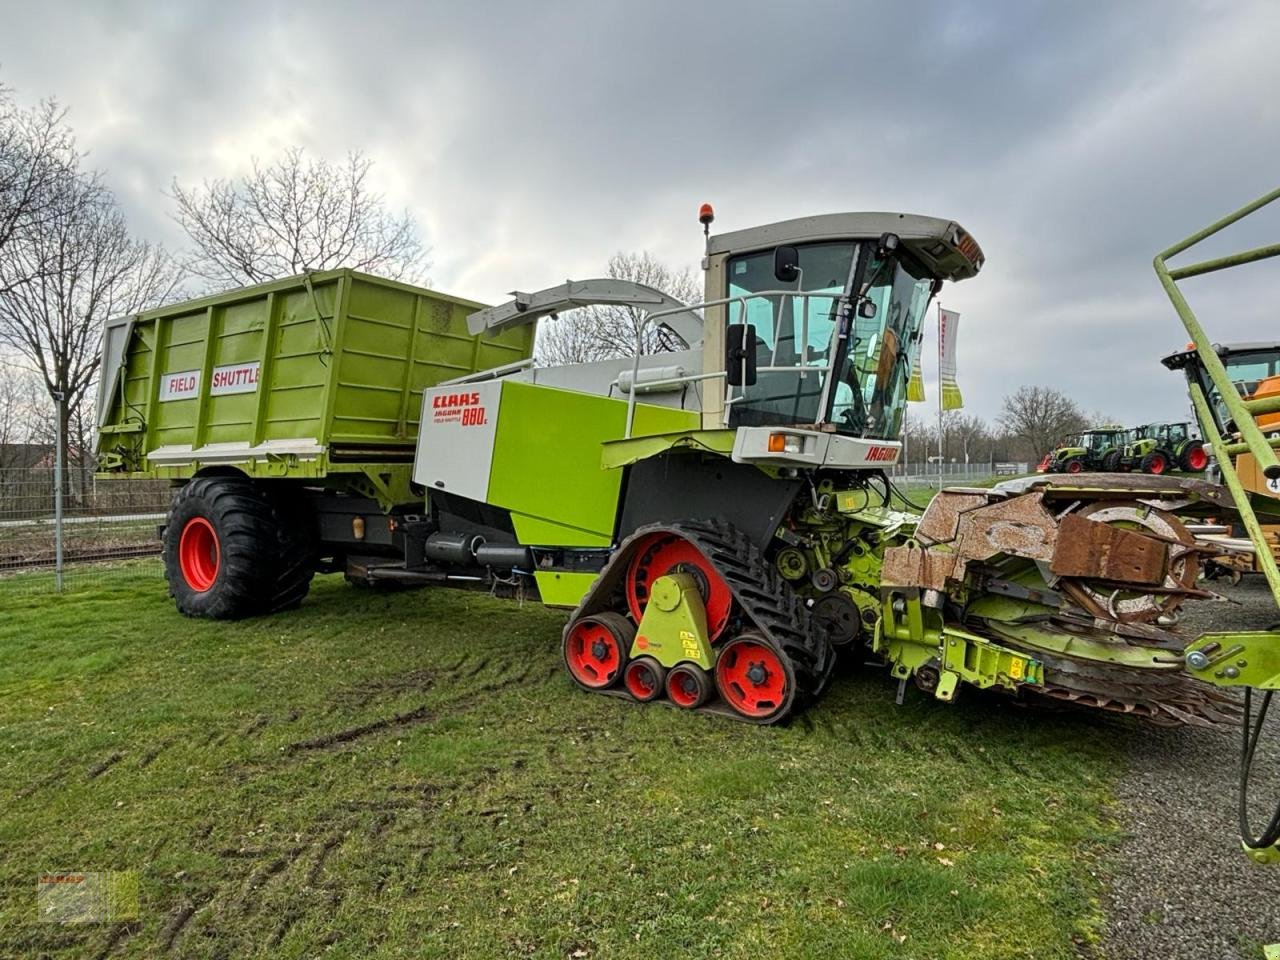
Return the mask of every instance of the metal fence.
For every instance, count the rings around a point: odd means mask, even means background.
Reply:
[[[988,483],[994,480],[1024,475],[1032,471],[1030,464],[1016,462],[986,463],[928,463],[918,462],[899,464],[892,470],[891,477],[899,484],[927,486],[962,486],[969,483]]]
[[[63,507],[60,523],[56,512],[55,471],[44,465],[0,469],[0,578],[7,590],[22,589],[39,592],[82,587],[110,577],[124,565],[136,566],[139,562],[159,572],[160,543],[157,531],[167,512],[171,493],[167,482],[95,479],[91,467],[71,466],[66,472],[63,488]],[[61,543],[62,563],[58,563],[59,539]]]

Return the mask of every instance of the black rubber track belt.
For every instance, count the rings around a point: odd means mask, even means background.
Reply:
[[[735,631],[732,626],[726,630],[725,640],[750,627],[761,632],[791,663],[796,681],[796,693],[789,711],[761,720],[745,717],[717,702],[697,709],[755,723],[774,724],[796,714],[822,694],[834,668],[835,653],[825,634],[814,629],[808,609],[751,540],[731,524],[717,519],[647,525],[638,529],[621,543],[573,613],[565,629],[565,635],[578,618],[607,611],[629,614],[625,593],[626,572],[642,541],[654,534],[671,534],[687,540],[714,566],[728,585],[744,623]]]

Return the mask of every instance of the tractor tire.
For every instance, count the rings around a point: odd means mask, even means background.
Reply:
[[[1079,457],[1074,457],[1063,464],[1061,468],[1061,472],[1072,475],[1080,474],[1086,471],[1086,465],[1083,459]]]
[[[1168,472],[1169,466],[1169,461],[1163,452],[1155,451],[1142,459],[1140,468],[1142,473],[1154,475],[1162,475]]]
[[[1112,473],[1120,471],[1121,452],[1117,450],[1112,450],[1103,457],[1101,464],[1101,468],[1103,472]]]
[[[317,567],[319,539],[314,516],[303,500],[286,494],[271,496],[270,502],[277,519],[277,552],[278,562],[273,592],[266,611],[272,613],[296,609],[307,595]]]
[[[175,494],[163,536],[162,552],[169,589],[179,611],[188,616],[215,619],[237,619],[266,612],[275,598],[279,550],[278,522],[270,501],[246,478],[218,476],[193,479]]]
[[[1192,440],[1185,446],[1179,458],[1179,466],[1181,470],[1191,473],[1203,473],[1209,465],[1209,456],[1201,441]]]

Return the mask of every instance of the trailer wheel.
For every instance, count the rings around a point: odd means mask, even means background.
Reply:
[[[193,479],[176,493],[165,529],[162,550],[170,593],[182,614],[217,619],[232,619],[262,613],[273,599],[268,587],[275,582],[279,552],[277,524],[271,505],[246,479],[219,476]]]
[[[297,608],[307,594],[316,569],[319,542],[314,519],[304,502],[285,496],[273,496],[270,501],[276,517],[278,567],[273,591],[267,609],[273,613]]]

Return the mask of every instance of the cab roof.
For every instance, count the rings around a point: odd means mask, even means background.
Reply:
[[[955,281],[976,276],[986,260],[976,240],[956,222],[914,214],[885,212],[850,212],[803,217],[715,235],[709,241],[708,254],[747,253],[773,248],[779,245],[836,240],[877,238],[885,233],[895,233],[906,248],[936,276]]]
[[[1212,348],[1219,357],[1225,359],[1233,355],[1238,354],[1265,352],[1276,353],[1280,352],[1280,342],[1239,342],[1230,344],[1213,344]],[[1196,350],[1192,348],[1177,351],[1161,359],[1163,365],[1172,370],[1183,369],[1197,354]]]

